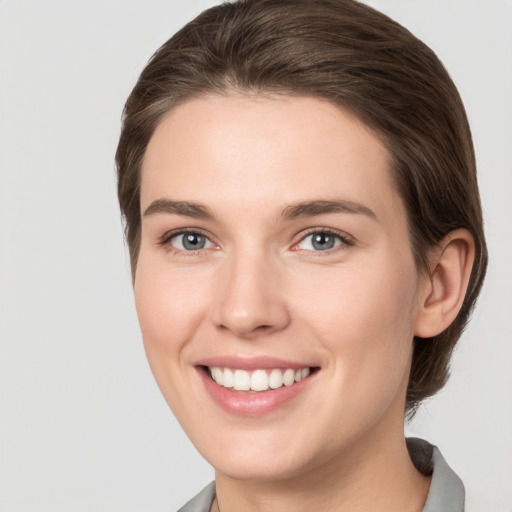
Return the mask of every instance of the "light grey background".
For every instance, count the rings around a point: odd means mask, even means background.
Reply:
[[[136,319],[115,194],[114,155],[123,103],[148,58],[176,29],[215,1],[123,0],[66,1],[1,0],[0,11],[0,512],[173,511],[213,477],[213,472],[197,454],[177,424],[160,395],[146,363]],[[396,18],[429,44],[447,65],[464,98],[474,133],[491,258],[488,277],[478,309],[455,356],[452,379],[445,390],[426,404],[409,430],[436,443],[467,484],[511,509],[512,503],[512,347],[510,330],[512,277],[512,2],[508,0],[376,0],[368,2]]]

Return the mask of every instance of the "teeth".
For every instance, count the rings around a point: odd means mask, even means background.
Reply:
[[[234,376],[232,371],[229,369],[225,369],[224,372],[219,368],[217,368],[218,372],[222,374],[223,373],[223,375],[220,380],[220,382],[216,381],[218,384],[223,385],[223,386],[228,388],[233,387],[234,380]]]
[[[294,378],[295,382],[299,382],[303,379],[307,377],[310,373],[310,369],[308,368],[303,368],[301,371],[300,369],[295,372]]]
[[[292,369],[288,369],[284,372],[283,377],[283,382],[285,386],[290,386],[294,383],[295,371]]]
[[[209,368],[212,379],[218,384],[227,388],[232,388],[237,391],[266,391],[269,389],[277,389],[283,386],[290,386],[306,378],[310,373],[310,367],[296,370],[289,368],[284,370],[278,369],[266,370],[260,369],[250,372],[245,370],[214,367]]]
[[[269,379],[266,372],[263,370],[256,370],[251,377],[250,389],[254,391],[263,391],[269,388]]]
[[[275,370],[272,370],[269,376],[269,386],[271,389],[275,389],[279,388],[283,386],[283,376],[281,370],[277,369],[273,369]]]
[[[212,368],[212,376],[215,381],[222,386],[224,373],[220,368]],[[300,371],[301,370],[297,371],[300,372]]]
[[[248,372],[243,370],[235,370],[234,374],[233,385],[233,389],[240,391],[247,391],[251,389],[251,378]]]

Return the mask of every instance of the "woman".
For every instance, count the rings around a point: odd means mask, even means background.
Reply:
[[[164,397],[196,447],[216,470],[216,481],[184,507],[183,511],[288,510],[465,511],[465,487],[435,448],[421,440],[405,440],[403,418],[446,383],[450,355],[468,319],[484,280],[487,258],[471,137],[462,102],[451,80],[434,53],[401,26],[371,8],[350,0],[247,0],[210,8],[181,30],[155,53],[128,99],[117,154],[119,197],[129,244],[137,310],[150,365]]]

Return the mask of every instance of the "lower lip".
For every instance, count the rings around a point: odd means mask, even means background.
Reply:
[[[252,417],[260,416],[271,413],[283,406],[305,390],[317,372],[304,379],[289,386],[283,386],[277,389],[271,389],[266,391],[256,392],[234,391],[230,388],[219,385],[207,374],[203,367],[197,368],[200,376],[207,390],[215,402],[224,410],[234,415]]]

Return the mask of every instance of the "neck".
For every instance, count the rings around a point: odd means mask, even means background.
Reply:
[[[410,459],[402,432],[393,439],[363,440],[350,448],[347,452],[288,479],[275,481],[247,481],[235,480],[220,472],[215,473],[219,512],[233,512],[241,510],[249,512],[310,512],[314,510],[322,510],[328,512],[369,512],[373,511],[386,512],[421,512],[427,496],[431,478],[422,475],[416,470]]]

